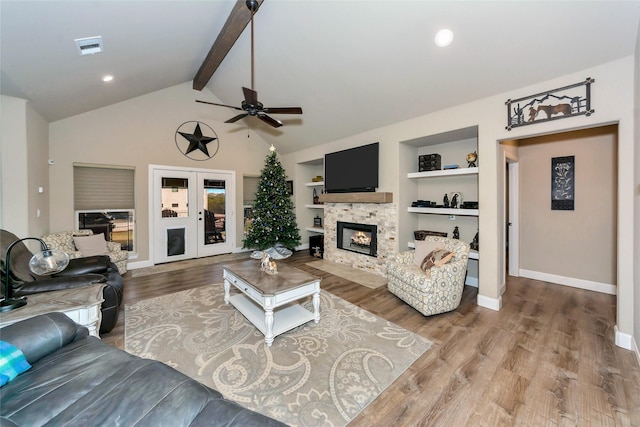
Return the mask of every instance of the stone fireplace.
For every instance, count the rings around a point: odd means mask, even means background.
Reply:
[[[397,207],[395,203],[336,203],[324,202],[324,259],[386,277],[386,261],[397,253]],[[371,250],[372,243],[367,241],[367,237],[375,242],[375,250]],[[343,224],[340,237],[338,227],[339,222]],[[358,231],[364,233],[364,238],[358,234]],[[348,225],[345,232],[344,224]],[[345,235],[347,239],[345,245]]]

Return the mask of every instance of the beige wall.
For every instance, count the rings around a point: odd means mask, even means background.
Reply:
[[[252,131],[247,138],[247,130],[211,119],[216,113],[211,106],[196,103],[195,98],[213,98],[212,94],[194,91],[188,82],[183,84],[56,122],[50,124],[50,156],[56,163],[50,167],[51,190],[51,218],[50,227],[53,232],[75,228],[73,205],[73,162],[131,166],[135,167],[136,238],[137,262],[149,261],[149,196],[148,169],[150,164],[205,169],[236,170],[236,190],[238,195],[242,194],[242,174],[259,175],[269,150],[266,142]],[[174,137],[176,130],[182,123],[195,120],[204,122],[213,128],[219,138],[220,144],[218,153],[211,159],[204,161],[194,161],[184,156],[177,148]],[[242,197],[236,197],[236,247],[242,247]]]
[[[39,237],[48,232],[50,217],[49,203],[50,199],[48,156],[49,158],[49,123],[45,120],[27,103],[26,117],[27,121],[27,133],[28,183],[28,210],[27,215],[29,223],[28,227],[30,236]]]
[[[38,237],[47,230],[49,219],[49,183],[47,162],[48,154],[48,123],[23,99],[6,96],[1,96],[0,113],[1,122],[0,153],[1,172],[0,189],[1,198],[0,209],[0,226],[10,231],[19,237]],[[38,192],[39,187],[43,187],[43,193]],[[40,216],[36,215],[39,209]]]
[[[519,141],[520,243],[520,268],[531,272],[542,273],[612,285],[616,284],[616,270],[617,248],[616,242],[617,208],[617,135],[615,126],[548,135]],[[551,210],[551,158],[575,155],[575,204],[573,211]]]
[[[1,96],[1,114],[2,124],[0,128],[2,145],[2,228],[10,231],[18,236],[27,237],[29,232],[27,218],[28,204],[26,166],[27,168],[26,115],[26,100],[5,96]]]

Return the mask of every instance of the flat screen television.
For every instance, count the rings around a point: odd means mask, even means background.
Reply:
[[[324,160],[324,166],[325,170],[324,181],[325,192],[330,193],[365,192],[374,192],[378,186],[379,160],[379,142],[341,151],[326,154]]]

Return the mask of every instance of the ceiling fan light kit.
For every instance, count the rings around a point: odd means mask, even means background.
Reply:
[[[199,100],[195,102],[230,108],[243,112],[224,122],[227,123],[234,123],[247,116],[256,117],[272,127],[277,128],[283,126],[283,122],[268,115],[268,114],[302,114],[302,108],[298,107],[265,107],[262,103],[258,101],[258,95],[254,88],[254,34],[253,19],[256,12],[260,6],[259,0],[246,0],[246,5],[251,14],[250,23],[251,21],[251,89],[243,87],[244,99],[239,107]],[[233,20],[236,7],[227,21],[227,23]],[[222,35],[222,32],[214,44],[214,47]],[[205,63],[201,68],[205,68]]]

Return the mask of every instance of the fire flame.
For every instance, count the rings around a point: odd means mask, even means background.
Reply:
[[[363,232],[359,231],[359,232],[354,233],[351,238],[352,241],[357,244],[362,245],[369,245],[371,242],[371,237],[369,237]]]

